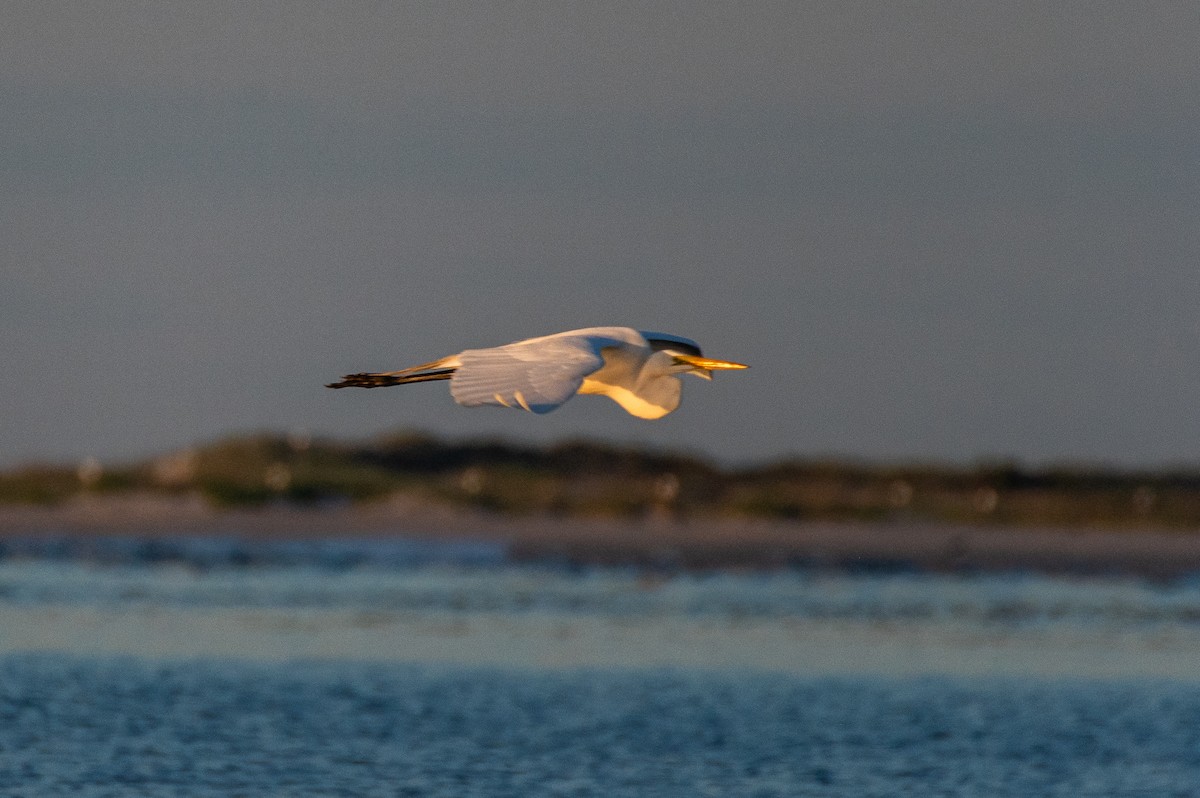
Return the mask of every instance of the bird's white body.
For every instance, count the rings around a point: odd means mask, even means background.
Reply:
[[[374,387],[448,378],[455,402],[468,407],[488,405],[519,408],[536,413],[550,412],[576,394],[606,395],[636,418],[657,419],[675,410],[680,405],[681,387],[678,376],[687,372],[711,380],[711,370],[746,368],[741,364],[702,358],[698,344],[689,339],[661,333],[643,332],[627,327],[595,327],[557,333],[485,349],[472,349],[403,371],[350,375],[330,387]]]

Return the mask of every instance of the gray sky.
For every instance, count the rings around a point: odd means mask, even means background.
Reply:
[[[227,3],[4,3],[0,56],[0,462],[141,456],[235,432],[278,429],[357,437],[403,428],[541,442],[577,436],[687,449],[732,462],[821,454],[890,459],[1088,461],[1133,465],[1200,463],[1200,5],[1189,3]],[[580,326],[614,323],[696,337],[710,355],[752,363],[752,371],[687,382],[682,410],[658,422],[636,421],[608,401],[584,397],[547,416],[456,407],[442,384],[373,392],[326,391],[321,384],[348,371],[396,368],[457,351]]]

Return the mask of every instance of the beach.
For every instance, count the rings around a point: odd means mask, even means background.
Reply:
[[[795,566],[826,566],[836,568],[911,568],[937,571],[1030,570],[1052,573],[1100,573],[1172,578],[1200,570],[1200,533],[1185,530],[1018,527],[891,521],[881,523],[776,521],[758,519],[649,517],[630,519],[519,517],[400,502],[308,508],[280,505],[254,509],[218,510],[197,499],[148,496],[79,499],[56,507],[0,507],[0,541],[128,537],[164,541],[182,537],[216,536],[248,541],[384,539],[488,542],[503,547],[514,562],[553,561],[583,565],[625,565],[682,569],[737,568],[768,569]]]

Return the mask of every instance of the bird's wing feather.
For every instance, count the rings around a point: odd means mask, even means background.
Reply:
[[[465,406],[491,405],[522,408],[535,413],[547,413],[561,405],[577,392],[585,377],[601,368],[604,364],[601,348],[606,342],[602,339],[586,336],[553,336],[548,338],[487,349],[465,350],[458,356],[460,365],[451,379],[451,393],[458,404]]]

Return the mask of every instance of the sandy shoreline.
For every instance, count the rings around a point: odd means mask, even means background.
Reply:
[[[0,507],[0,540],[52,536],[120,536],[158,539],[179,536],[222,536],[254,541],[372,538],[406,538],[489,541],[503,544],[516,561],[552,560],[582,564],[613,564],[687,568],[770,568],[794,565],[825,565],[833,567],[909,567],[934,570],[1015,569],[1076,573],[1107,572],[1170,578],[1200,571],[1200,534],[1190,531],[1111,531],[947,525],[918,522],[859,523],[789,522],[742,519],[646,519],[629,521],[558,518],[518,518],[394,504],[318,509],[275,507],[255,510],[217,511],[197,501],[137,498],[74,503],[54,508]]]

